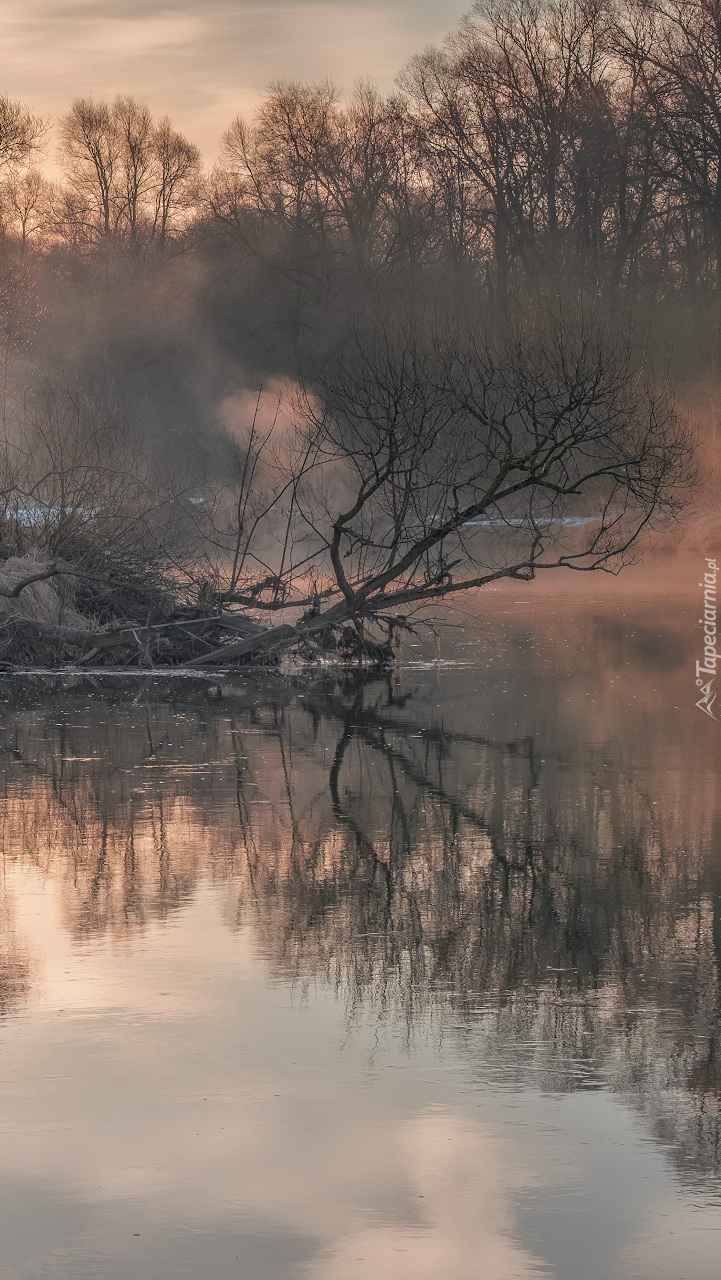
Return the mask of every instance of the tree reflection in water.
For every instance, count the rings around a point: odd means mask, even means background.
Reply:
[[[588,743],[570,729],[541,755],[537,736],[492,739],[439,718],[427,699],[413,697],[413,674],[380,682],[321,679],[242,681],[215,706],[199,681],[180,690],[153,683],[91,697],[87,686],[5,690],[12,711],[2,732],[4,858],[32,864],[61,885],[65,926],[75,938],[137,934],[147,922],[177,913],[205,880],[225,885],[227,925],[253,928],[273,975],[332,984],[346,1004],[348,1019],[367,1005],[413,1032],[419,1019],[435,1018],[440,1034],[459,1037],[477,1074],[559,1092],[606,1087],[627,1094],[687,1178],[721,1173],[721,1051],[719,983],[721,968],[718,861],[707,803],[714,765],[686,744],[643,743],[644,768],[630,758],[624,736]],[[4,902],[0,1009],[28,996],[32,964],[12,926],[12,902]]]

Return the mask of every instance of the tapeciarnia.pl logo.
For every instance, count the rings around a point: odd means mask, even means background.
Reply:
[[[696,661],[696,685],[702,695],[695,705],[707,715],[717,721],[713,708],[717,696],[713,686],[717,671],[717,662],[718,656],[716,647],[717,633],[717,598],[716,594],[717,568],[715,559],[706,558],[706,571],[699,585],[703,590],[703,617],[698,620],[704,630],[704,656],[703,663]]]

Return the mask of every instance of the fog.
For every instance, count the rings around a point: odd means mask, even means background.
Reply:
[[[1,324],[5,433],[16,455],[5,467],[7,552],[57,557],[97,576],[102,566],[55,527],[68,502],[27,471],[18,479],[17,456],[37,452],[38,410],[26,410],[36,396],[93,403],[85,418],[122,420],[156,567],[161,541],[166,574],[227,603],[277,608],[346,600],[334,628],[359,611],[375,619],[393,582],[391,610],[505,577],[533,577],[554,566],[618,571],[640,557],[661,575],[712,546],[716,538],[721,245],[714,173],[721,170],[721,137],[714,144],[713,9],[703,0],[686,7],[683,22],[666,9],[483,0],[457,30],[398,68],[395,92],[384,95],[368,79],[343,92],[330,82],[275,81],[250,115],[229,119],[212,166],[172,121],[132,96],[74,99],[50,136],[33,107],[5,98],[0,102]],[[53,531],[32,543],[18,533],[18,513],[42,508]],[[98,467],[75,524],[108,505]],[[147,517],[153,500],[168,509],[173,536]],[[51,472],[64,477],[62,434],[55,425]],[[122,567],[135,580],[147,573],[147,553]],[[522,484],[497,487],[521,457]],[[368,480],[382,456],[380,490]],[[403,442],[396,439],[395,413],[403,417]]]

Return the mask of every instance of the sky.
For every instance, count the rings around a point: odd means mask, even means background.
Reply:
[[[146,101],[157,115],[166,114],[212,161],[223,131],[238,112],[248,113],[271,81],[288,78],[311,82],[328,76],[347,90],[359,76],[370,76],[384,92],[391,89],[400,67],[414,53],[443,37],[470,7],[470,0],[2,0],[0,7],[0,44],[3,54],[0,88],[45,115],[56,119],[76,96],[111,98],[118,93],[132,93]]]

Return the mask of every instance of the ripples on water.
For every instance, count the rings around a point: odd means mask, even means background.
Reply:
[[[519,606],[505,595],[494,617],[445,636],[446,665],[424,664],[419,650],[387,681],[316,675],[233,677],[217,702],[207,681],[8,678],[1,689],[3,883],[0,947],[0,1278],[324,1280],[506,1280],[541,1276],[567,1280],[717,1280],[721,1250],[721,1031],[721,822],[717,791],[720,728],[693,708],[694,605],[667,608]]]

